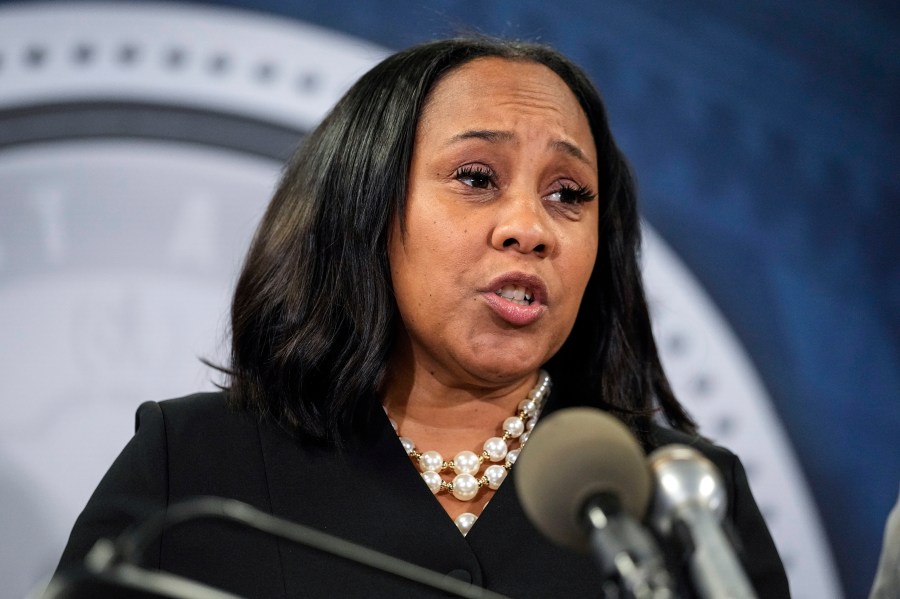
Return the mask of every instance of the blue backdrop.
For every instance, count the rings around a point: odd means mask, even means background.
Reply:
[[[855,3],[827,0],[702,2],[681,0],[548,3],[540,0],[509,2],[430,2],[405,0],[372,2],[246,0],[217,3],[280,14],[355,35],[394,49],[447,34],[477,32],[549,42],[585,67],[608,100],[614,131],[634,164],[641,189],[645,217],[681,255],[731,322],[761,373],[795,447],[825,523],[848,598],[866,597],[877,561],[884,519],[896,498],[900,476],[900,288],[900,174],[895,162],[900,150],[900,4],[874,1]]]
[[[545,0],[483,1],[384,0],[366,3],[343,0],[220,0],[206,4],[234,6],[295,19],[347,33],[391,49],[457,33],[482,33],[548,42],[585,67],[607,100],[614,132],[636,168],[645,217],[690,267],[733,327],[760,372],[797,453],[823,519],[848,599],[866,597],[878,558],[884,521],[897,496],[900,471],[900,320],[900,171],[900,3],[868,0],[853,3],[834,0],[732,0],[724,3],[707,0],[625,0],[552,3]]]

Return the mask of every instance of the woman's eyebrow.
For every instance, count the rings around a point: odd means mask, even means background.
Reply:
[[[551,141],[549,145],[555,150],[560,151],[573,157],[589,165],[592,165],[584,152],[576,145],[570,142],[562,140]]]
[[[481,139],[492,143],[509,142],[514,141],[516,136],[513,132],[497,130],[469,130],[455,135],[449,139],[445,146],[449,146],[459,142],[471,139]],[[554,140],[549,143],[549,146],[552,150],[561,152],[571,156],[586,164],[590,165],[590,161],[582,150],[576,145],[568,141],[562,140]]]
[[[447,146],[463,141],[471,139],[481,139],[492,143],[509,142],[515,140],[515,134],[509,131],[487,130],[470,130],[455,135],[448,140]]]

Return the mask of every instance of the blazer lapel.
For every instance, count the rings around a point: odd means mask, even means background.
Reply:
[[[371,434],[367,439],[356,439],[343,451],[301,443],[274,427],[260,425],[260,437],[273,514],[442,573],[463,569],[475,574],[473,582],[480,580],[480,566],[471,548],[422,481],[399,442],[386,417],[380,411]],[[312,595],[317,585],[333,589],[335,575],[342,571],[359,585],[361,569],[335,557],[321,555],[288,543],[280,543],[280,553],[288,596]],[[369,571],[365,573],[375,586],[365,588],[369,596],[399,592],[414,590],[409,585]]]

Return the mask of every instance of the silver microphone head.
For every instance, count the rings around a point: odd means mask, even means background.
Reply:
[[[714,464],[698,451],[685,445],[668,445],[660,448],[651,453],[648,459],[651,469],[656,475],[656,490],[653,504],[649,518],[664,535],[670,532],[674,517],[685,508],[702,508],[715,515],[720,521],[724,518],[727,506],[727,497],[721,476]]]

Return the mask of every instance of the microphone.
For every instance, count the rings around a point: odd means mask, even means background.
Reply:
[[[642,450],[628,429],[619,421],[594,408],[568,408],[545,417],[532,433],[515,466],[515,485],[519,499],[527,516],[537,529],[555,543],[583,553],[592,552],[599,563],[609,596],[620,596],[637,599],[670,599],[675,596],[674,587],[660,551],[652,536],[638,524],[646,512],[651,490],[651,477]]]
[[[651,525],[664,537],[680,539],[687,548],[690,574],[696,591],[703,599],[755,599],[756,595],[748,579],[720,525],[725,514],[727,498],[721,477],[713,463],[696,450],[685,445],[668,445],[654,451],[648,458],[657,480],[655,501],[650,516]]]

